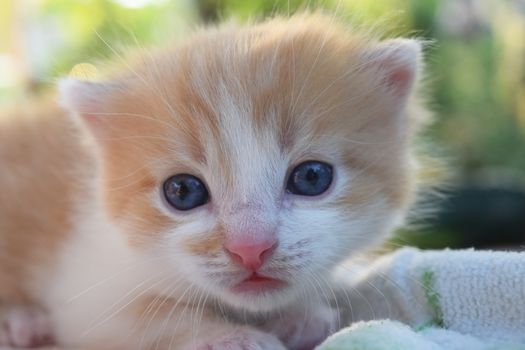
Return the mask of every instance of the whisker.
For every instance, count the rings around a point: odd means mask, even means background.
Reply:
[[[162,258],[164,257],[155,256],[135,263],[129,266],[127,266],[123,269],[112,275],[94,284],[75,295],[66,301],[66,305],[85,295],[85,294],[98,287],[118,277],[123,273],[137,267],[138,266],[146,264],[158,259]]]
[[[92,331],[107,322],[121,311],[131,304],[136,300],[148,292],[160,283],[171,277],[169,276],[151,285],[120,307],[98,322],[94,324],[93,323],[100,319],[103,315],[99,316],[91,322],[86,331],[82,333],[82,337],[86,336]],[[145,281],[140,284],[127,293],[122,297],[114,304],[108,309],[110,310],[113,308],[126,297],[139,288]],[[105,314],[109,311],[106,311],[102,314]],[[148,281],[152,279],[149,277]]]
[[[179,278],[170,284],[160,292],[157,295],[153,300],[149,302],[147,306],[138,318],[135,326],[132,330],[133,333],[138,327],[142,327],[139,331],[142,333],[141,339],[139,345],[140,350],[143,348],[144,341],[150,327],[150,326],[158,312],[162,307],[163,304],[167,302],[169,298],[168,293],[179,282],[181,278]],[[145,322],[147,316],[153,311],[153,307],[155,310],[148,318],[147,322]]]
[[[155,319],[157,315],[162,308],[164,303],[168,302],[179,288],[182,287],[182,283],[177,285],[178,282],[182,280],[182,278],[178,278],[175,282],[170,285],[168,289],[169,293],[165,295],[164,296],[164,300],[160,303],[158,304],[156,309],[150,317],[147,323],[145,328],[148,329],[151,325]],[[144,343],[145,337],[147,333],[145,331],[142,337],[140,344],[140,349]],[[157,333],[156,339],[157,338],[158,339],[161,334],[162,333]]]
[[[173,314],[180,304],[188,292],[189,291],[191,291],[194,286],[194,283],[190,283],[190,284],[179,297],[176,302],[172,306],[170,311],[167,315],[161,327],[159,327],[159,331],[157,333],[157,339],[158,339],[155,346],[155,349],[157,349],[161,340],[161,336],[165,333],[169,323]],[[176,327],[172,329],[172,332],[175,332],[178,327],[178,324]],[[184,314],[184,310],[185,310],[187,306],[187,302],[186,305],[183,311],[182,315]]]

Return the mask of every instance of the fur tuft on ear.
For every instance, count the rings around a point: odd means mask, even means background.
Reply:
[[[367,65],[373,65],[381,75],[382,81],[388,89],[396,98],[405,99],[410,93],[415,82],[416,82],[421,63],[421,45],[417,40],[409,39],[393,39],[381,43],[370,50],[366,53],[365,58]]]

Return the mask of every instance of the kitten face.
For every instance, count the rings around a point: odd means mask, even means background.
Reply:
[[[412,193],[411,140],[414,125],[406,111],[417,69],[419,50],[417,43],[405,40],[378,43],[348,32],[321,16],[300,16],[285,20],[276,20],[246,28],[224,28],[206,31],[196,36],[186,45],[148,58],[118,79],[100,84],[66,80],[61,84],[62,104],[82,115],[100,142],[104,167],[104,198],[108,212],[129,239],[130,246],[157,257],[160,265],[230,304],[253,310],[264,310],[276,307],[309,290],[320,293],[331,268],[350,254],[381,240],[406,209]],[[311,196],[291,193],[286,187],[294,167],[307,161],[319,161],[332,167],[332,180],[325,192]],[[209,195],[209,199],[191,210],[177,210],[166,199],[163,186],[166,180],[176,174],[189,174],[201,180]],[[273,279],[244,284],[255,273],[225,249],[231,242],[271,242],[261,265],[256,268],[257,275]]]

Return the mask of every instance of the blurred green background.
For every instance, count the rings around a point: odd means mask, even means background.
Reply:
[[[432,150],[448,160],[453,175],[443,200],[435,202],[434,215],[416,214],[421,216],[414,227],[400,232],[393,244],[413,244],[423,247],[509,247],[523,249],[525,237],[525,0],[373,0],[369,1],[333,0],[316,1],[238,0],[0,0],[0,104],[23,102],[27,97],[53,87],[56,78],[67,74],[75,64],[85,62],[95,63],[112,57],[124,47],[147,46],[185,36],[194,27],[234,16],[240,20],[259,18],[276,13],[288,14],[303,8],[323,8],[359,22],[381,24],[393,35],[415,36],[432,41],[426,50],[429,93],[429,102],[436,114],[436,123],[426,132],[441,151]]]

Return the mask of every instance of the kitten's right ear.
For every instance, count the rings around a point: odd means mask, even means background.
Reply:
[[[114,93],[116,87],[114,83],[108,82],[98,82],[75,79],[76,78],[65,78],[60,80],[58,88],[59,92],[59,102],[62,107],[76,115],[80,116],[83,120],[96,135],[102,134],[104,121],[107,117],[109,109],[110,96]]]
[[[421,68],[421,62],[422,50],[421,43],[416,40],[410,39],[392,39],[380,43],[364,53],[364,67],[373,68],[380,78],[384,88],[396,99],[403,102],[410,93],[414,85],[418,79],[419,71]]]

